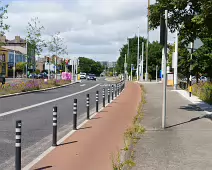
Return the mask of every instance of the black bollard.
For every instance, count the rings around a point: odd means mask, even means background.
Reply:
[[[54,106],[53,109],[53,135],[52,146],[57,146],[57,106]]]
[[[77,130],[77,99],[74,99],[73,108],[73,129],[76,130]]]
[[[99,91],[96,91],[96,112],[100,111],[98,110],[99,108],[99,103],[98,105],[99,97]]]
[[[86,100],[87,114],[87,119],[90,119],[90,98],[88,93],[87,96]]]
[[[105,88],[103,88],[102,96],[103,100],[103,107],[105,107]]]
[[[15,146],[16,147],[15,154],[15,169],[17,170],[21,170],[21,130],[22,124],[21,120],[17,120],[16,123],[16,127],[15,131],[16,133],[15,137],[16,141]]]

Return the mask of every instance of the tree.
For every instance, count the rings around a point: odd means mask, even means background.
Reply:
[[[161,65],[162,51],[162,47],[157,41],[153,41],[155,42],[149,43],[149,47],[148,64],[149,65],[148,69],[148,73],[153,75],[151,76],[154,78],[155,78],[156,66],[157,64],[159,68]],[[128,65],[127,70],[129,74],[131,70],[131,64],[133,64],[136,69],[137,65],[137,51],[138,41],[138,37],[135,36],[134,38],[130,38],[129,41],[129,55],[127,58],[127,63]],[[122,48],[120,50],[120,56],[117,61],[116,69],[118,73],[122,73],[124,72],[124,68],[125,54],[127,54],[128,45],[126,44],[124,44]],[[139,37],[139,50],[141,55],[142,47],[142,43],[143,41],[145,45],[146,43],[146,39],[143,37]],[[146,64],[145,61],[145,56],[144,57],[144,71],[145,69]],[[144,49],[144,54],[145,54],[146,48],[145,46]],[[135,71],[132,73],[135,74]]]
[[[169,13],[168,18],[168,26],[171,32],[175,32],[176,28],[178,30],[180,34],[184,39],[186,44],[189,42],[193,41],[196,37],[203,38],[208,36],[211,37],[212,35],[212,21],[211,23],[212,15],[212,1],[204,0],[157,0],[156,4],[150,5],[150,17],[149,15],[150,27],[152,29],[156,29],[160,24],[160,17],[163,12],[167,9]]]
[[[48,43],[48,48],[49,52],[53,53],[56,56],[65,55],[63,54],[68,54],[67,51],[67,46],[65,46],[64,40],[65,39],[60,36],[60,32],[55,33],[57,34],[52,35],[51,39]],[[54,63],[54,58],[52,58],[52,62]]]
[[[7,13],[8,5],[4,5],[6,6],[0,6],[0,17],[1,15],[0,20],[0,36],[3,36],[5,33],[5,31],[8,31],[10,27],[9,25],[5,24],[4,25],[4,20],[8,18],[6,15]],[[4,45],[1,41],[0,43],[0,46]],[[0,3],[2,3],[1,0]]]
[[[30,62],[33,64],[33,69],[35,72],[35,55],[38,55],[38,56],[42,53],[43,49],[46,45],[45,41],[42,38],[42,34],[41,34],[44,29],[45,28],[41,25],[39,19],[38,21],[38,17],[34,17],[36,18],[32,18],[30,22],[28,22],[27,33],[27,41],[28,49],[32,55],[33,53],[34,55],[29,57],[34,57],[33,61]]]
[[[25,68],[26,63],[24,62],[20,62],[16,64],[16,71],[19,72],[23,73],[23,72]]]
[[[79,57],[79,68],[81,72],[90,73],[97,74],[95,75],[100,75],[103,71],[104,69],[100,62],[95,62],[94,60],[87,58],[83,57]]]

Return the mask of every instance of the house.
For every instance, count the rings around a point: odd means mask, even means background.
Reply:
[[[6,49],[1,47],[0,50],[0,76],[8,77],[8,56],[9,50]]]

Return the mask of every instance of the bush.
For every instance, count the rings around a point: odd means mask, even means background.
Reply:
[[[212,83],[206,82],[205,83],[201,83],[195,84],[192,86],[192,94],[193,94],[197,96],[202,100],[208,103],[212,104]]]

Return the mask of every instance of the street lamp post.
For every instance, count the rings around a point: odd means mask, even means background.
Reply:
[[[139,25],[138,28],[138,43],[137,56],[137,82],[139,79],[139,73],[140,75],[139,70]]]
[[[150,5],[150,0],[148,0],[148,8],[147,23],[147,37],[146,52],[146,70],[145,77],[145,81],[148,81],[148,52],[149,38],[149,17],[150,13],[149,9]]]

